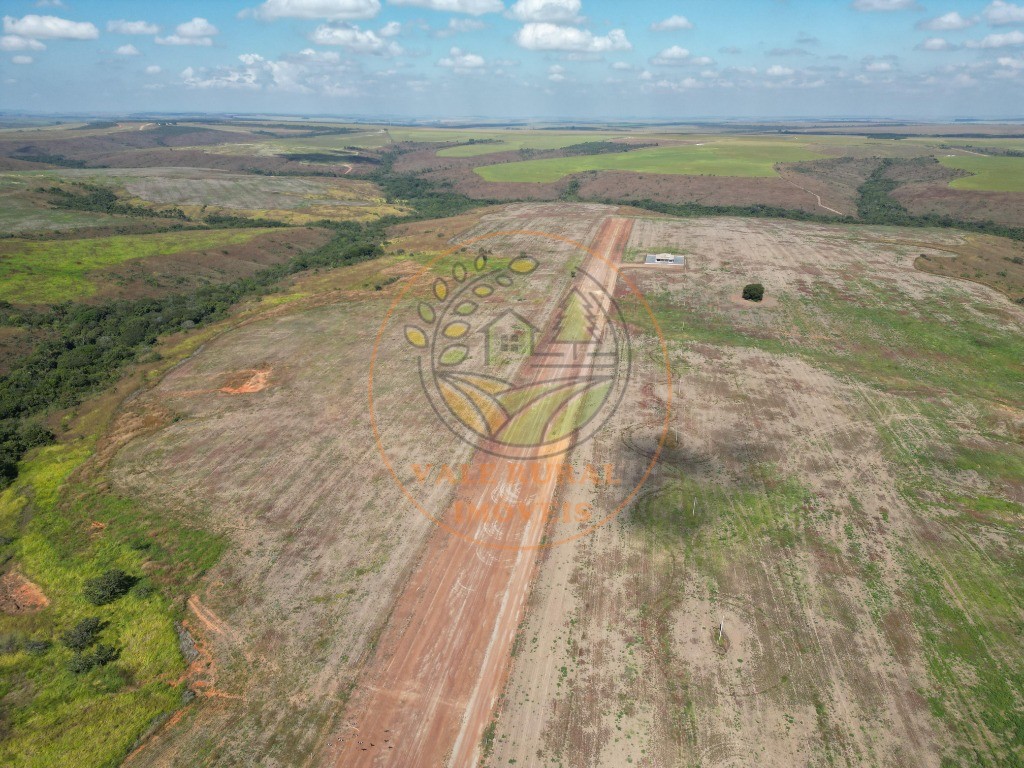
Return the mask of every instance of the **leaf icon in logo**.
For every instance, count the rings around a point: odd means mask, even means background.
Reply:
[[[432,324],[435,319],[435,314],[431,306],[425,302],[421,302],[419,305],[418,310],[420,316],[423,321],[428,324]]]
[[[438,300],[443,301],[445,300],[448,294],[448,290],[447,285],[444,280],[439,278],[434,282],[433,289],[434,293]]]
[[[529,274],[537,268],[538,262],[533,258],[524,256],[520,256],[513,260],[509,265],[509,269],[514,273],[524,275]]]
[[[450,346],[444,350],[438,361],[443,365],[452,366],[457,365],[465,360],[468,355],[468,349],[465,345],[458,344]]]
[[[425,348],[427,345],[427,340],[425,334],[418,328],[414,326],[405,326],[405,336],[409,343],[418,348]]]
[[[461,321],[454,321],[445,326],[444,331],[444,335],[449,338],[456,339],[461,337],[469,331],[470,327],[468,323]]]

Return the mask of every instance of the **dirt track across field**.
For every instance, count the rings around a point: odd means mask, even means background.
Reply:
[[[328,755],[328,763],[339,766],[447,766],[470,768],[478,763],[482,735],[491,719],[505,680],[513,641],[523,613],[547,523],[541,516],[514,517],[500,524],[486,518],[453,521],[450,513],[445,522],[463,526],[458,537],[440,529],[434,534],[419,567],[402,594],[362,684],[362,698],[358,700],[339,751]],[[605,289],[605,301],[614,293],[618,264],[632,228],[632,220],[607,218],[600,229],[584,270]],[[531,486],[533,509],[546,508],[556,491],[557,465],[564,459],[559,453],[545,458],[528,459],[545,465],[538,474],[544,481]],[[520,373],[526,384],[578,374],[587,356],[559,355],[559,366],[527,367]],[[502,489],[496,481],[463,487],[458,494],[471,510],[490,507]],[[541,354],[556,354],[550,338],[541,345]],[[475,461],[493,463],[495,458],[481,453]],[[494,478],[508,477],[508,472],[497,470]]]

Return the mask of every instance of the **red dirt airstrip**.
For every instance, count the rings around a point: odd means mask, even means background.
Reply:
[[[352,768],[359,766],[447,766],[470,768],[478,763],[481,739],[493,713],[506,678],[512,644],[524,611],[547,521],[538,516],[514,517],[499,524],[485,518],[458,522],[451,513],[444,518],[445,526],[456,525],[458,536],[439,528],[430,539],[420,567],[414,572],[398,602],[365,677],[341,744],[325,757],[327,764]],[[632,219],[605,219],[585,268],[611,295],[618,275],[617,266],[631,230]],[[472,508],[488,507],[500,490],[496,480],[460,488],[458,497]],[[566,357],[556,367],[527,368],[519,374],[528,381],[564,376],[583,365]],[[545,466],[541,475],[545,480],[532,486],[539,506],[545,506],[555,493],[556,471]],[[540,464],[560,464],[564,458],[558,455],[532,459]],[[474,461],[493,463],[495,458],[480,451]],[[496,471],[494,478],[507,477],[507,472]]]

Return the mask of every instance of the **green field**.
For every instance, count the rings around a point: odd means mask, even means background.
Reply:
[[[90,272],[131,260],[245,243],[258,236],[274,230],[268,229],[193,231],[144,235],[128,235],[60,241],[41,241],[9,240],[0,242],[0,299],[15,303],[51,303],[85,298],[96,292],[98,286],[88,278]]]
[[[747,177],[773,177],[775,163],[818,159],[822,156],[807,149],[803,143],[772,141],[721,141],[702,144],[650,148],[621,153],[534,160],[478,167],[476,173],[486,180],[494,182],[530,182],[547,183],[556,181],[567,175],[592,170],[618,170],[645,173]]]
[[[973,155],[969,156],[955,156],[939,157],[940,162],[945,166],[966,171],[974,175],[954,180],[950,183],[950,187],[967,190],[1010,192],[1024,192],[1024,158],[1016,157],[982,156]]]
[[[438,151],[438,157],[471,157],[500,152],[515,151],[522,149],[535,149],[539,150],[558,149],[589,141],[607,141],[622,137],[605,133],[586,133],[574,132],[570,134],[564,133],[534,132],[517,135],[522,132],[504,132],[497,134],[482,136],[460,137],[455,141],[469,141],[470,138],[495,140],[496,143],[477,143],[445,148]]]

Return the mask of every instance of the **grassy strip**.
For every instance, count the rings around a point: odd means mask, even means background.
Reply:
[[[9,240],[0,244],[0,300],[26,304],[50,304],[86,298],[95,293],[97,287],[89,278],[90,273],[127,261],[190,251],[199,251],[244,243],[271,230],[248,228],[233,230],[198,230],[138,235],[118,235],[109,237],[43,241]]]

